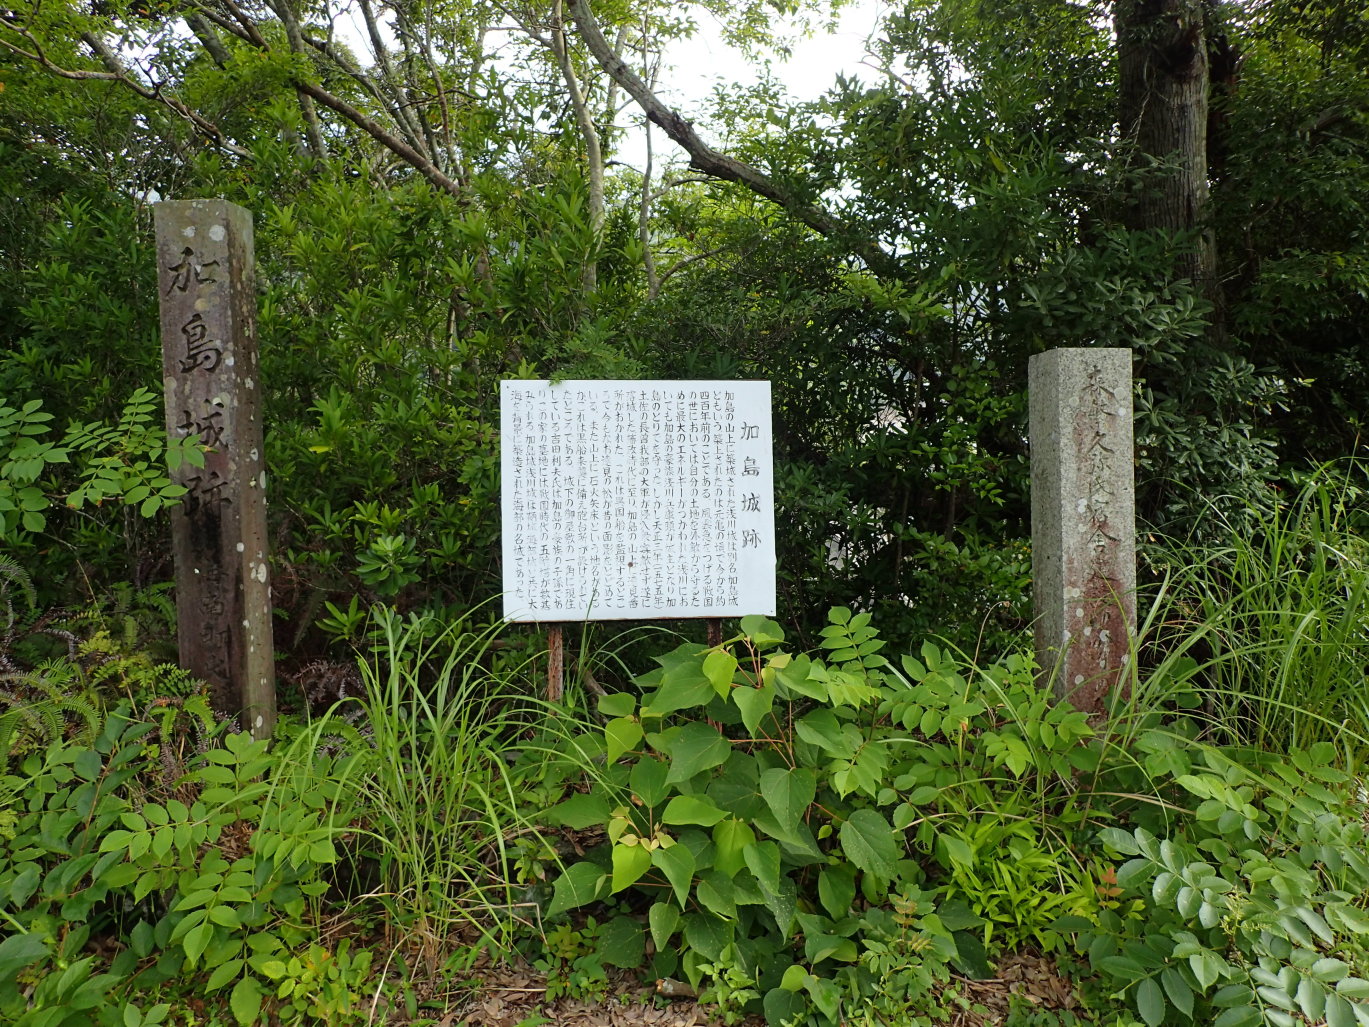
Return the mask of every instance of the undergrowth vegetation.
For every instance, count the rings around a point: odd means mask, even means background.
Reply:
[[[157,618],[123,603],[62,619],[37,617],[22,570],[5,567],[4,770],[0,782],[0,1016],[18,1025],[437,1023],[449,1019],[489,965],[520,958],[544,978],[547,995],[606,1001],[623,970],[699,996],[723,1023],[759,1016],[772,1025],[931,1024],[982,1014],[971,985],[1015,953],[1037,952],[1073,983],[1072,1013],[1014,1005],[1008,1023],[1239,1027],[1369,1023],[1369,872],[1362,791],[1364,654],[1368,633],[1360,493],[1321,477],[1254,538],[1172,553],[1138,637],[1132,682],[1107,716],[1092,720],[1041,691],[1028,648],[972,657],[932,639],[902,651],[881,637],[869,614],[834,607],[813,651],[790,645],[780,624],[754,616],[716,646],[687,641],[658,646],[652,667],[621,678],[643,641],[602,662],[582,653],[582,683],[557,704],[536,697],[537,666],[495,629],[426,613],[372,612],[353,668],[339,670],[335,701],[284,719],[269,746],[218,721],[191,679],[144,654],[138,628]]]
[[[1209,735],[1216,740],[1273,749],[1304,747],[1321,740],[1342,745],[1344,758],[1357,763],[1369,745],[1369,693],[1364,689],[1369,668],[1369,517],[1363,466],[1356,461],[1320,467],[1305,477],[1298,492],[1256,519],[1250,510],[1210,503],[1204,534],[1222,539],[1218,544],[1165,546],[1153,555],[1165,583],[1152,610],[1149,637],[1162,662],[1148,684],[1159,690],[1153,698],[1190,689],[1190,701],[1199,705]]]

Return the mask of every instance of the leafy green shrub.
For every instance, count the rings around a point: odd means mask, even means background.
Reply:
[[[92,743],[61,738],[10,763],[0,782],[7,818],[0,836],[0,913],[14,933],[0,953],[0,1010],[18,1026],[120,1024],[125,1006],[147,1023],[159,1023],[182,999],[183,979],[194,979],[193,994],[225,1003],[241,1025],[256,1024],[264,1002],[283,1023],[305,1023],[321,1008],[340,1009],[338,992],[368,976],[366,962],[330,957],[348,969],[342,982],[291,962],[318,935],[316,899],[329,887],[326,871],[336,860],[331,795],[326,788],[289,789],[270,779],[273,757],[247,734],[225,734],[221,746],[193,746],[182,763],[177,725],[190,717],[207,736],[219,729],[202,697],[183,706],[164,704],[153,719],[134,718],[125,702],[109,713]],[[159,997],[167,1000],[140,1012],[137,1002]]]
[[[47,529],[53,494],[65,495],[65,506],[77,511],[109,501],[136,508],[143,517],[150,517],[176,501],[186,490],[166,477],[168,465],[173,471],[183,463],[201,467],[205,459],[197,436],[168,440],[161,423],[160,403],[150,390],[140,387],[128,399],[116,425],[103,425],[97,422],[69,425],[59,442],[45,440],[53,415],[42,410],[42,400],[33,399],[16,408],[0,404],[0,537],[23,544]],[[56,465],[68,465],[69,473],[55,477]]]
[[[951,1000],[950,968],[986,973],[985,947],[1006,938],[1059,944],[1050,927],[1061,912],[1091,908],[1092,892],[1064,852],[1090,815],[1074,778],[1097,767],[1102,746],[1080,712],[1050,705],[1034,684],[1031,661],[1015,656],[971,676],[932,644],[894,669],[867,615],[837,608],[823,634],[824,660],[782,651],[780,626],[761,618],[746,618],[741,636],[714,648],[688,643],[659,659],[660,668],[638,679],[643,692],[606,695],[598,703],[607,723],[581,746],[604,760],[586,791],[573,794],[550,811],[551,822],[574,830],[603,829],[606,840],[555,880],[549,918],[607,898],[645,910],[656,975],[681,974],[727,1012],[765,1012],[770,1022],[833,1024],[857,1014],[920,1024]],[[1033,845],[1040,855],[996,878],[997,848],[971,843],[980,824]],[[1050,811],[1049,832],[1036,839],[1011,825]],[[1041,903],[1039,894],[1060,877],[1072,882],[1058,903]],[[1039,906],[1035,913],[1011,908],[1008,896]]]
[[[1348,793],[1354,781],[1332,765],[1337,750],[1326,742],[1279,757],[1260,757],[1248,750],[1231,752],[1179,743],[1163,732],[1147,732],[1137,745],[1166,804],[1132,809],[1125,827],[1105,827],[1099,837],[1104,850],[1128,858],[1116,871],[1118,896],[1131,904],[1126,913],[1104,908],[1092,924],[1073,918],[1060,926],[1079,930],[1078,945],[1108,991],[1132,1004],[1146,1024],[1199,1024],[1217,1027],[1289,1027],[1300,1022],[1324,1022],[1333,1027],[1369,1023],[1369,874],[1365,827]]]
[[[719,646],[681,645],[637,681],[642,690],[601,697],[603,727],[579,740],[579,752],[597,756],[594,772],[547,814],[552,823],[578,832],[587,851],[554,882],[548,918],[603,904],[625,930],[646,936],[643,958],[656,976],[682,975],[728,1017],[763,1011],[771,1024],[928,1023],[957,1006],[951,971],[985,976],[996,953],[1028,948],[1086,959],[1095,1012],[1117,1023],[1290,1026],[1301,1016],[1338,1025],[1369,1021],[1368,868],[1364,829],[1348,797],[1353,784],[1328,743],[1282,756],[1197,741],[1203,722],[1179,717],[1167,728],[1156,709],[1125,703],[1100,727],[1037,689],[1032,661],[1017,655],[970,669],[929,644],[894,668],[866,616],[837,608],[823,634],[823,659],[785,652],[777,624],[747,617],[742,635]]]

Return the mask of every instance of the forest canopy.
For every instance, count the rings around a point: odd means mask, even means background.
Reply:
[[[716,92],[707,116],[689,120],[660,100],[662,82],[700,70],[669,66],[670,44],[708,21],[760,59],[796,24],[821,24],[831,8],[817,3],[374,2],[346,9],[329,3],[10,2],[0,13],[0,267],[0,393],[14,410],[39,400],[30,435],[123,426],[64,460],[9,463],[5,510],[5,541],[48,589],[120,579],[144,586],[169,577],[160,525],[135,518],[129,504],[69,505],[99,455],[142,506],[138,462],[162,444],[155,418],[129,400],[158,381],[150,206],[159,197],[224,196],[255,215],[278,603],[297,640],[317,645],[320,612],[356,594],[411,603],[477,603],[497,591],[495,382],[506,376],[760,377],[775,381],[784,610],[801,621],[834,599],[869,603],[911,628],[936,609],[967,625],[1016,629],[1026,615],[1025,367],[1028,355],[1054,346],[1125,346],[1135,351],[1141,511],[1153,533],[1198,531],[1213,500],[1258,517],[1309,464],[1355,453],[1368,403],[1369,21],[1349,0],[894,3],[869,42],[868,72],[807,103],[789,102],[772,79]],[[629,128],[651,132],[644,167],[618,159]]]

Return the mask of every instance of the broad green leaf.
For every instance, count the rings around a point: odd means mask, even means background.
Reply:
[[[1357,1021],[1353,1007],[1349,1001],[1340,994],[1333,993],[1327,996],[1325,1012],[1327,1027],[1356,1027]]]
[[[774,842],[762,841],[744,846],[743,853],[745,864],[767,894],[778,893],[780,878],[780,854],[778,846]]]
[[[1350,966],[1342,960],[1330,957],[1325,957],[1315,961],[1312,965],[1309,972],[1316,980],[1331,983],[1344,979],[1350,974]]]
[[[1140,884],[1153,869],[1150,859],[1138,857],[1125,862],[1116,870],[1116,880],[1118,885],[1125,889],[1139,888]]]
[[[709,724],[695,721],[684,725],[671,740],[669,755],[671,760],[666,782],[671,783],[680,783],[707,769],[723,764],[731,754],[731,746],[718,730]]]
[[[784,876],[779,883],[779,887],[775,893],[765,892],[764,903],[774,918],[780,935],[787,940],[790,935],[797,911],[797,889],[793,880]]]
[[[103,762],[99,753],[92,750],[83,750],[76,755],[72,765],[74,770],[78,776],[87,781],[93,781],[98,777],[103,767]]]
[[[1299,982],[1295,997],[1300,1010],[1312,1023],[1322,1020],[1326,1008],[1327,992],[1323,985],[1313,978],[1303,977]]]
[[[945,853],[948,868],[954,865],[965,870],[970,870],[974,868],[975,862],[974,852],[970,845],[960,837],[943,833],[938,836],[937,841]]]
[[[643,756],[633,766],[629,776],[629,785],[632,791],[646,806],[655,807],[665,801],[670,791],[667,782],[670,770],[664,762],[653,757]]]
[[[895,875],[895,863],[902,850],[902,838],[892,827],[886,818],[875,810],[866,808],[854,811],[841,827],[839,836],[842,847],[848,858],[859,868],[886,880],[891,880]]]
[[[820,708],[810,712],[796,722],[795,728],[800,738],[829,754],[838,758],[850,759],[854,754],[861,740],[857,731],[855,739],[849,738],[844,731],[845,726],[830,709]]]
[[[1356,977],[1347,977],[1336,983],[1336,992],[1351,999],[1369,999],[1369,981]]]
[[[703,660],[702,671],[719,697],[726,697],[732,689],[732,680],[738,666],[736,658],[729,652],[722,650],[709,653]]]
[[[215,923],[236,930],[240,925],[240,919],[238,913],[232,906],[218,905],[208,909],[208,918]]]
[[[634,718],[625,716],[611,720],[604,727],[607,762],[613,763],[626,753],[634,750],[643,738],[643,730],[639,721]]]
[[[239,974],[245,964],[243,959],[231,959],[217,967],[211,975],[205,987],[209,991],[218,990]]]
[[[823,907],[833,919],[838,920],[851,914],[856,891],[855,879],[856,869],[849,863],[839,863],[822,868],[819,874],[818,885],[819,899]]]
[[[808,656],[800,655],[784,668],[776,667],[775,678],[782,697],[789,698],[800,696],[820,701],[826,700],[828,694],[825,682],[812,675],[814,665]]]
[[[785,769],[773,768],[761,773],[761,794],[780,825],[788,830],[796,829],[806,814],[816,794],[816,774],[809,768]]]
[[[735,818],[729,818],[721,821],[714,827],[712,835],[715,846],[714,866],[729,877],[735,875],[745,863],[744,849],[756,841],[756,836],[749,825]]]
[[[959,932],[983,926],[986,921],[972,911],[968,903],[962,900],[951,900],[953,901],[938,903],[937,914],[943,927],[953,932]],[[1052,926],[1054,930],[1083,930],[1089,927],[1090,921],[1081,917],[1076,917],[1082,926],[1072,928]]]
[[[1254,995],[1248,984],[1231,984],[1220,989],[1213,995],[1211,1000],[1214,1006],[1225,1009],[1248,1004]]]
[[[612,881],[611,892],[616,893],[629,887],[642,877],[652,865],[652,852],[642,845],[638,844],[630,845],[619,843],[613,846],[611,854],[612,872]]]
[[[1141,851],[1130,833],[1115,827],[1105,827],[1099,833],[1099,840],[1118,853],[1129,856],[1135,855]]]
[[[578,793],[549,810],[546,815],[549,823],[558,824],[577,830],[584,830],[591,827],[602,826],[609,818],[609,804],[602,792]]]
[[[597,705],[598,710],[602,715],[613,718],[627,717],[632,714],[636,706],[636,697],[630,693],[622,692],[600,696]]]
[[[198,960],[212,939],[215,926],[206,919],[188,930],[182,940],[182,946],[186,954],[188,965],[193,966]]]
[[[681,917],[678,907],[667,902],[656,902],[649,909],[648,920],[653,941],[658,951],[667,951],[670,940],[679,926]]]
[[[41,875],[41,868],[39,862],[31,862],[20,870],[9,883],[8,894],[9,905],[13,908],[22,908],[37,889]],[[0,971],[0,980],[5,975]]]
[[[1194,1001],[1193,991],[1180,973],[1172,967],[1166,967],[1161,973],[1161,983],[1171,1004],[1182,1012],[1186,1018],[1191,1020],[1193,1015]]]
[[[651,852],[651,863],[664,874],[671,885],[679,905],[683,909],[687,902],[692,880],[696,867],[694,854],[686,844],[676,844],[668,847],[659,847]]]
[[[975,980],[987,980],[994,976],[993,968],[984,946],[982,933],[977,931],[961,930],[953,933],[956,955],[951,964],[963,974]]]
[[[13,934],[0,943],[0,982],[11,981],[19,970],[37,961],[47,953],[47,948],[41,937],[35,933]]]
[[[241,979],[233,989],[230,999],[230,1008],[241,1027],[254,1027],[258,1024],[262,1001],[262,990],[255,978],[249,976]]]
[[[805,982],[805,987],[814,1003],[830,1023],[838,1023],[842,992],[840,987],[832,980],[810,974]]]
[[[1166,909],[1175,903],[1176,896],[1183,895],[1179,909],[1181,916],[1186,920],[1192,919],[1192,909],[1185,910],[1185,904],[1196,904],[1198,894],[1191,888],[1184,886],[1181,878],[1178,875],[1165,871],[1158,874],[1152,885],[1152,897],[1156,905]]]
[[[1164,1018],[1165,1008],[1165,1001],[1160,985],[1152,978],[1146,978],[1138,984],[1135,998],[1138,1011],[1145,1022],[1151,1027],[1159,1027]]]
[[[668,666],[662,676],[659,688],[651,695],[648,703],[642,710],[643,715],[663,716],[671,712],[705,705],[714,695],[713,685],[703,672],[702,650],[687,654],[680,654],[677,649],[678,658]]]
[[[617,916],[602,926],[596,947],[597,955],[606,963],[624,969],[630,969],[641,965],[645,957],[645,937],[640,923],[631,917]]]
[[[720,959],[724,949],[731,940],[732,932],[731,927],[712,914],[704,913],[688,913],[683,918],[683,932],[686,943],[711,961]]]
[[[608,876],[601,867],[593,863],[582,861],[569,866],[553,883],[553,897],[547,911],[548,917],[555,917],[567,911],[587,904],[601,897],[606,891]]]
[[[760,616],[753,615],[744,617],[740,620],[740,627],[743,633],[748,636],[757,647],[764,648],[779,644],[784,641],[784,632],[780,625],[771,619]]]
[[[793,990],[780,986],[767,991],[763,1000],[763,1015],[767,1024],[801,1023],[807,1010],[807,1001]],[[805,979],[808,975],[804,970]]]
[[[695,895],[699,903],[707,910],[725,920],[735,920],[737,899],[736,890],[729,876],[715,869],[702,872],[695,887]]]
[[[1104,957],[1098,961],[1098,967],[1109,975],[1125,980],[1139,980],[1146,976],[1147,971],[1134,959],[1128,956],[1114,955]]]
[[[728,815],[707,799],[691,795],[676,795],[669,801],[661,815],[661,821],[666,824],[675,825],[696,825],[711,827]]]
[[[1189,956],[1189,962],[1190,968],[1199,984],[1204,991],[1216,983],[1225,968],[1225,962],[1217,953],[1207,949],[1203,949]]]
[[[828,958],[845,962],[853,962],[859,957],[855,944],[851,939],[833,935],[821,934],[809,935],[805,934],[805,959],[814,965]]]
[[[731,697],[741,714],[743,722],[750,734],[756,735],[763,720],[773,709],[774,685],[765,682],[761,687],[741,686],[731,690]]]

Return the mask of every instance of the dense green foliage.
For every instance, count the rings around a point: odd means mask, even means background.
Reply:
[[[562,4],[381,5],[382,29],[339,44],[336,4],[207,9],[14,0],[0,14],[0,931],[0,1018],[20,1025],[445,1022],[486,962],[522,957],[545,977],[548,997],[606,998],[616,970],[683,982],[729,1023],[758,1014],[774,1025],[929,1024],[974,1011],[972,981],[1015,952],[1044,953],[1077,992],[1075,1013],[1017,1009],[1014,1027],[1369,1024],[1369,876],[1362,811],[1369,637],[1368,493],[1357,451],[1369,401],[1369,50],[1362,11],[1344,0],[1203,2],[1210,201],[1191,232],[1147,229],[1131,210],[1183,157],[1138,154],[1118,114],[1117,2],[903,0],[869,43],[875,74],[794,105],[773,82],[718,90],[698,124],[770,178],[771,195],[671,166],[627,167],[621,93],[568,29]],[[506,377],[766,378],[774,383],[781,620],[748,618],[720,645],[630,633],[597,649],[587,628],[565,702],[540,702],[530,635],[485,626],[498,585],[498,382]],[[170,656],[169,465],[203,460],[199,439],[169,438],[161,425],[152,203],[168,196],[224,196],[254,215],[277,632],[286,713],[271,744],[232,732]],[[1095,721],[1040,693],[1024,637],[1030,567],[1025,380],[1031,354],[1073,344],[1134,351],[1145,608],[1126,691]],[[776,41],[769,10],[813,14],[822,5],[601,3],[595,11],[629,64],[644,70],[705,11],[754,54]],[[1198,246],[1214,255],[1219,288],[1183,276]]]
[[[515,762],[534,763],[523,733],[533,727],[554,742],[561,723],[512,686],[518,674],[490,675],[487,636],[393,615],[376,624],[375,636],[383,656],[337,678],[345,698],[322,721],[286,724],[274,748],[218,721],[181,671],[137,659],[95,637],[74,660],[55,660],[8,684],[4,697],[28,699],[0,720],[6,754],[0,790],[0,915],[9,925],[0,953],[0,1009],[9,1023],[36,1025],[159,1023],[192,1001],[216,1011],[198,1022],[256,1024],[265,1004],[275,1023],[368,1023],[377,984],[411,966],[415,978],[428,979],[464,946],[505,945],[518,917],[518,862],[547,853],[519,803],[529,787]],[[323,925],[343,914],[359,939],[328,940]],[[375,955],[380,944],[397,948],[401,961]],[[129,696],[102,709],[102,698],[121,692]]]
[[[333,677],[342,700],[313,722],[283,721],[275,747],[223,729],[183,674],[136,658],[102,634],[28,677],[31,715],[1,721],[8,753],[0,784],[0,913],[12,931],[0,947],[0,1009],[16,1024],[203,1022],[351,1023],[440,1020],[448,982],[484,953],[524,952],[547,975],[548,995],[605,996],[614,966],[687,981],[730,1023],[756,1012],[772,1024],[931,1024],[974,1004],[956,979],[990,977],[993,960],[1028,947],[1049,954],[1076,978],[1085,1023],[1287,1025],[1296,1014],[1346,1025],[1369,1016],[1369,865],[1354,778],[1331,743],[1262,751],[1203,742],[1204,714],[1175,712],[1189,689],[1178,663],[1157,669],[1138,691],[1148,702],[1121,706],[1101,725],[1038,692],[1030,658],[1016,654],[974,665],[930,643],[896,658],[865,615],[834,608],[817,654],[787,650],[779,625],[757,617],[721,645],[680,644],[626,690],[598,697],[596,717],[525,698],[527,668],[509,663],[488,635],[418,617],[380,616],[370,634],[375,651]]]
[[[1048,0],[1004,6],[950,0],[899,5],[870,44],[880,74],[841,84],[819,103],[793,107],[773,84],[717,94],[709,118],[734,149],[803,201],[830,204],[847,233],[821,238],[741,187],[604,167],[604,210],[596,209],[596,170],[550,55],[536,41],[544,15],[528,10],[508,67],[489,65],[477,34],[426,26],[451,57],[449,78],[435,82],[407,63],[408,89],[430,91],[424,119],[453,193],[339,111],[300,104],[273,21],[257,44],[232,35],[212,61],[189,40],[154,37],[146,20],[52,5],[8,24],[6,43],[31,53],[36,39],[56,65],[85,65],[69,34],[86,30],[160,46],[164,93],[217,126],[218,135],[111,82],[58,80],[9,49],[0,58],[7,104],[0,118],[5,215],[0,221],[0,394],[15,411],[38,399],[56,428],[115,423],[138,389],[156,385],[157,352],[148,201],[158,195],[220,195],[249,207],[256,219],[277,597],[294,650],[313,656],[327,640],[314,628],[326,608],[361,598],[472,605],[495,592],[495,382],[516,375],[767,377],[775,383],[783,610],[807,634],[832,602],[861,602],[897,636],[934,632],[1005,645],[1026,619],[1025,359],[1051,345],[1122,345],[1136,351],[1142,506],[1153,526],[1186,536],[1213,495],[1230,495],[1258,521],[1304,458],[1336,459],[1354,448],[1369,387],[1364,366],[1365,75],[1355,39],[1283,4],[1213,5],[1210,148],[1211,226],[1225,284],[1221,310],[1172,270],[1193,240],[1134,228],[1121,209],[1146,181],[1115,125],[1116,54],[1098,9]],[[109,506],[62,510],[84,470],[52,461],[3,464],[8,520],[44,524],[38,535],[11,539],[49,600],[68,600],[58,583],[164,580],[163,532]],[[320,54],[313,69],[322,87],[409,140],[380,80],[342,74]],[[158,454],[156,434],[93,451],[151,514],[136,464]],[[727,16],[733,37],[761,49],[763,17],[744,5]],[[609,103],[610,85],[593,65],[572,54],[589,107]],[[623,31],[649,54],[686,23],[663,21]],[[894,255],[888,268],[850,258],[857,235]],[[601,150],[613,155],[624,124],[598,113]],[[448,104],[448,89],[465,90],[460,116]],[[474,4],[469,25],[485,25],[492,12]],[[331,10],[302,12],[322,28]]]

